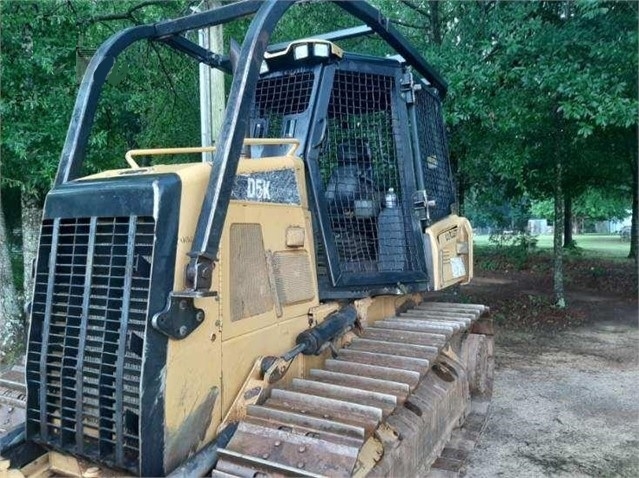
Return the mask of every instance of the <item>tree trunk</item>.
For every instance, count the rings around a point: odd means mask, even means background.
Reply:
[[[562,245],[564,221],[564,200],[562,188],[563,172],[563,167],[561,153],[559,151],[555,153],[557,157],[555,174],[554,195],[554,239],[553,270],[553,286],[555,306],[559,308],[565,308],[566,306],[564,291],[563,274],[563,250]]]
[[[635,259],[636,264],[638,260],[637,247],[639,228],[638,220],[639,194],[639,176],[636,145],[635,145],[631,152],[633,160],[631,169],[632,179],[632,206],[631,233],[630,240],[631,238],[629,258]]]
[[[22,238],[23,268],[23,295],[25,304],[29,304],[32,298],[33,280],[32,268],[37,252],[39,231],[42,213],[38,199],[32,195],[23,191],[21,197]]]
[[[441,24],[439,14],[439,0],[429,0],[430,19],[432,39],[433,43],[439,46],[442,42]]]
[[[564,238],[563,247],[568,248],[573,247],[574,243],[572,233],[573,233],[572,222],[573,219],[572,214],[572,198],[570,194],[566,192],[564,195]]]
[[[465,214],[465,194],[466,192],[464,176],[460,174],[459,176],[457,192],[458,194],[458,211],[459,215],[464,216]]]
[[[0,197],[0,361],[13,350],[20,345],[24,330],[17,294],[13,279],[11,259],[7,233],[5,226],[4,214],[2,208],[2,203]]]

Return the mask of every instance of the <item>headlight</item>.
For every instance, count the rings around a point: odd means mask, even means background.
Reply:
[[[309,49],[308,44],[303,44],[296,46],[294,50],[294,58],[295,60],[299,60],[304,59],[309,57]]]
[[[315,43],[314,46],[314,54],[315,56],[328,58],[330,53],[330,49],[328,44],[324,43]]]

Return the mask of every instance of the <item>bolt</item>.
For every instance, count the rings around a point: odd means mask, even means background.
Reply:
[[[299,462],[297,465],[297,468],[301,468],[300,469],[304,468],[305,464],[303,462]]]
[[[268,460],[269,455],[268,453],[264,453],[263,455],[262,453],[262,458],[266,460],[267,458]]]
[[[276,440],[274,444],[277,448],[278,447],[281,445],[281,441],[277,440],[277,442]]]
[[[187,306],[187,301],[185,300],[181,300],[179,303],[179,308],[182,310],[186,310]]]
[[[305,414],[307,413],[307,410],[300,410],[300,413]]]
[[[179,329],[178,334],[181,338],[182,337],[186,336],[187,332],[187,327],[185,326],[181,326]]]
[[[201,270],[200,272],[200,276],[205,279],[208,279],[211,275],[212,270],[210,266],[204,266]]]
[[[298,450],[300,453],[304,453],[306,451],[306,447],[304,446],[300,446],[298,449]]]
[[[200,311],[197,312],[195,316],[196,321],[200,323],[201,322],[203,321],[205,316],[204,312],[200,310]]]
[[[323,417],[325,419],[329,419],[330,417],[330,415],[326,414],[324,414]]]

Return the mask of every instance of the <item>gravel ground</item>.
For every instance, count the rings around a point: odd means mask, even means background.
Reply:
[[[583,295],[571,297],[571,301],[590,305],[592,316],[588,324],[575,329],[554,333],[498,330],[496,336],[496,370],[493,402],[485,431],[467,464],[466,477],[639,477],[639,338],[637,301]]]

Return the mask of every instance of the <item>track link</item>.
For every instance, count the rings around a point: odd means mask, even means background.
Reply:
[[[339,350],[336,358],[326,360],[323,369],[312,369],[306,379],[295,378],[287,387],[272,389],[269,397],[260,405],[249,406],[246,414],[226,448],[219,450],[219,459],[212,475],[220,477],[289,476],[349,476],[358,470],[361,450],[373,436],[380,442],[385,441],[379,432],[381,426],[390,426],[390,430],[404,430],[411,424],[401,424],[407,409],[426,423],[442,437],[431,444],[432,456],[414,456],[413,461],[423,458],[432,463],[440,452],[453,429],[468,411],[468,382],[464,366],[444,350],[461,342],[461,335],[488,309],[481,305],[437,303],[423,303],[408,311],[370,324],[349,346]],[[396,463],[404,459],[401,454],[388,453],[386,467],[373,468],[373,474],[397,473]],[[453,409],[460,410],[458,415],[450,414]],[[463,380],[455,380],[454,376],[463,376]]]
[[[25,375],[25,369],[23,364],[18,364],[0,373],[0,438],[6,433],[25,421],[26,396]]]

